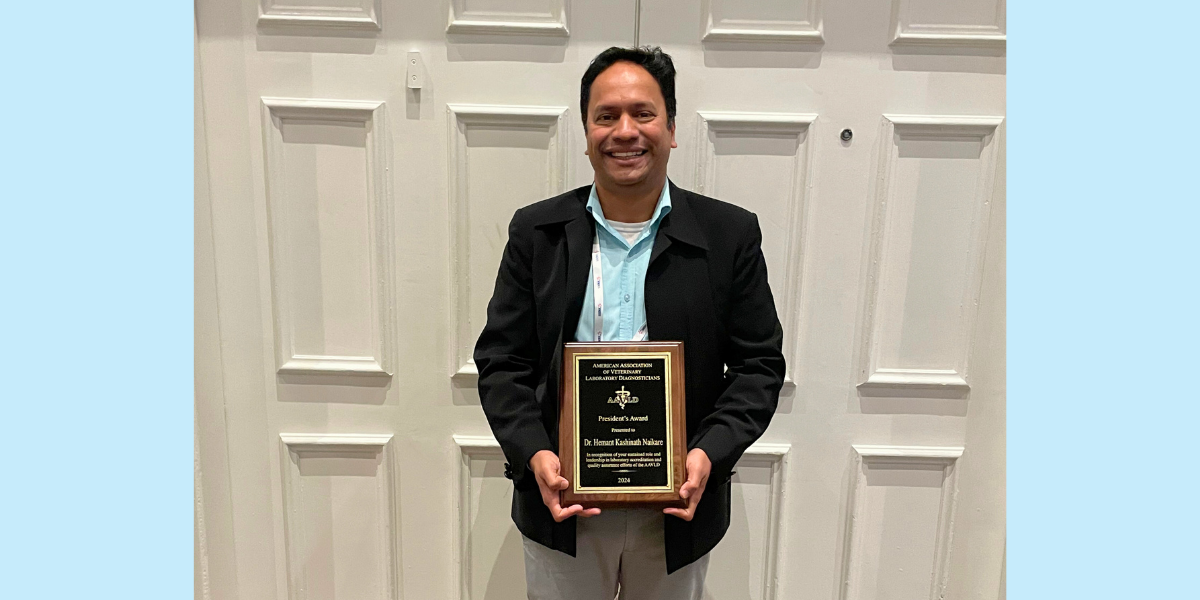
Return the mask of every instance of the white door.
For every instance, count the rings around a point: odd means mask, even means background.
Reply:
[[[197,7],[197,478],[198,592],[212,598],[524,598],[521,540],[508,518],[510,486],[478,403],[470,352],[483,318],[511,213],[519,206],[590,181],[578,106],[578,81],[591,57],[610,45],[660,44],[675,57],[678,73],[678,141],[669,172],[678,184],[746,206],[760,214],[771,279],[787,335],[789,379],[775,423],[739,466],[732,528],[710,567],[709,594],[715,598],[995,597],[1000,592],[1003,545],[1003,98],[1003,5],[914,0],[846,6],[798,2],[493,0],[300,2],[199,0]]]

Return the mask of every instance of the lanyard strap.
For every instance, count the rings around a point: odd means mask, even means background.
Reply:
[[[594,236],[592,251],[593,295],[594,300],[593,325],[594,341],[598,342],[602,341],[603,325],[603,301],[604,291],[602,275],[602,265],[600,248],[598,240],[598,236]],[[648,323],[644,322],[636,333],[632,341],[643,341],[647,336]]]
[[[602,277],[602,265],[598,237],[594,237],[593,243],[592,254],[593,287],[594,307],[593,317],[594,325],[594,341],[598,342],[602,341],[603,323],[603,297],[604,293]]]

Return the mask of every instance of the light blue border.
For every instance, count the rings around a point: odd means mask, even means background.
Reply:
[[[1200,5],[1189,2],[1025,3],[1008,5],[1008,217],[1008,598],[1196,598],[1198,553],[1197,443],[1200,438],[1200,394],[1194,381],[1200,369],[1198,352],[1200,201],[1196,172],[1200,170],[1197,79]]]
[[[0,12],[0,117],[0,455],[0,598],[188,598],[193,591],[192,422],[193,18],[192,2],[10,2]]]

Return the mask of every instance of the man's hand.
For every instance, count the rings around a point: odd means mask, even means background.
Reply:
[[[569,482],[560,475],[560,463],[558,457],[552,452],[548,450],[541,450],[530,459],[529,468],[533,471],[544,503],[548,508],[555,521],[559,522],[576,515],[587,517],[598,515],[602,511],[598,508],[585,509],[580,505],[573,505],[565,509],[561,507],[560,491],[568,487]]]
[[[695,510],[701,498],[711,471],[711,462],[703,449],[695,448],[688,452],[686,460],[686,480],[680,490],[680,495],[689,501],[686,509],[672,508],[664,508],[663,513],[674,516],[690,522],[694,515]]]

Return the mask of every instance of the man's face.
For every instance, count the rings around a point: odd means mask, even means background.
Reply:
[[[636,188],[644,184],[658,185],[665,180],[670,149],[676,147],[673,125],[669,127],[665,100],[657,82],[643,67],[624,61],[614,64],[600,74],[592,84],[588,107],[587,136],[587,152],[598,184],[611,190]]]

